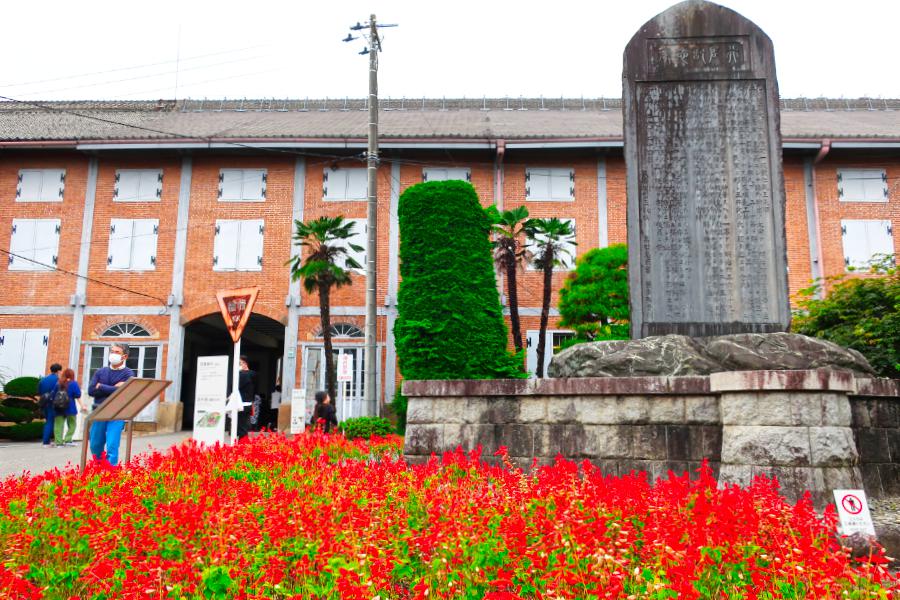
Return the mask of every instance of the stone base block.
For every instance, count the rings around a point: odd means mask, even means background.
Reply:
[[[158,405],[157,414],[156,431],[160,433],[174,433],[182,430],[184,404],[180,402],[162,402]]]

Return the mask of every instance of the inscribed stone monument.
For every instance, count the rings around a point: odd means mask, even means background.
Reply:
[[[761,29],[734,11],[703,0],[689,0],[667,10],[645,24],[632,38],[624,53],[623,90],[628,203],[629,274],[632,309],[632,338],[674,333],[695,336],[786,331],[790,317],[787,281],[779,102],[772,43]]]

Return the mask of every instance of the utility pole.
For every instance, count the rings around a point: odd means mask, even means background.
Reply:
[[[369,54],[368,131],[367,170],[368,179],[367,194],[366,293],[365,346],[365,399],[368,415],[376,415],[380,413],[377,391],[378,384],[377,369],[380,359],[377,350],[377,171],[379,163],[378,136],[378,56],[381,49],[381,42],[378,31],[378,27],[393,27],[397,25],[377,25],[376,16],[372,13],[368,25],[368,38],[369,46],[359,54]],[[359,23],[349,28],[353,31],[362,31],[367,27]],[[347,42],[358,39],[349,34],[343,41]]]

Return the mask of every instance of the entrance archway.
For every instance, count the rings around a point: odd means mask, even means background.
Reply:
[[[193,429],[194,396],[195,394],[197,358],[201,356],[229,355],[229,369],[232,368],[233,345],[220,313],[213,313],[195,319],[185,326],[185,332],[182,368],[182,401],[184,405],[183,429]],[[256,392],[261,398],[264,406],[268,406],[269,396],[280,379],[281,362],[283,357],[285,329],[284,325],[275,320],[260,314],[252,313],[241,337],[241,354],[247,356],[251,370],[256,372]]]

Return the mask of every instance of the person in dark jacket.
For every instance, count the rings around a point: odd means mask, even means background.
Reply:
[[[51,365],[49,374],[40,379],[38,386],[38,396],[39,398],[45,394],[52,394],[56,388],[58,383],[58,375],[62,368],[61,364],[55,363]],[[52,401],[49,401],[43,408],[45,423],[43,430],[43,447],[51,447],[50,440],[54,431],[55,413]],[[55,440],[59,444],[60,440]]]
[[[116,344],[110,347],[108,358],[110,365],[99,369],[91,379],[88,389],[88,393],[93,399],[93,408],[95,409],[120,387],[135,376],[134,372],[126,366],[129,348],[124,344]],[[110,464],[114,466],[118,464],[118,456],[121,434],[124,427],[124,421],[100,421],[92,424],[89,435],[91,452],[96,461],[101,459],[105,448],[107,458]]]
[[[250,403],[252,406],[244,406],[238,414],[237,435],[238,439],[247,437],[249,430],[251,412],[255,394],[255,380],[256,376],[255,372],[249,369],[249,364],[246,356],[240,356],[240,370],[238,378],[238,389],[242,403]]]
[[[65,390],[69,399],[69,405],[63,412],[57,411],[54,422],[54,438],[57,446],[74,446],[73,438],[76,425],[76,416],[82,406],[81,400],[82,392],[75,378],[75,374],[72,369],[68,368],[62,371],[54,396],[60,390]]]
[[[327,392],[318,392],[316,396],[318,401],[319,394],[324,394],[321,403],[317,405],[317,423],[321,424],[322,428],[325,433],[330,433],[333,429],[337,427],[338,423],[336,416],[336,410]]]

